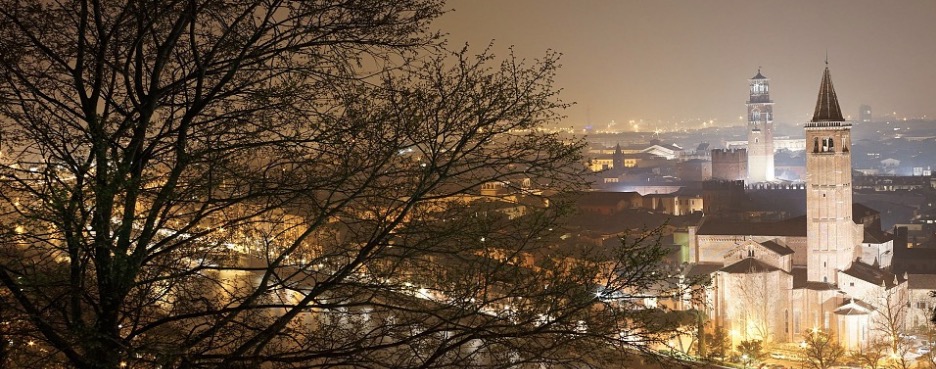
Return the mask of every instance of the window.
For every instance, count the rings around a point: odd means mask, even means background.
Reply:
[[[854,287],[854,282],[850,282],[849,285],[850,287]]]

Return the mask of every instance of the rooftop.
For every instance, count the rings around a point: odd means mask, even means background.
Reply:
[[[725,221],[717,219],[711,219],[704,222],[697,232],[698,235],[747,235],[770,236],[784,236],[805,237],[807,231],[805,215],[775,222],[739,222]]]
[[[885,271],[873,266],[858,262],[854,262],[850,267],[842,272],[846,274],[873,284],[879,285],[884,284],[889,288],[895,286],[896,275]]]
[[[765,263],[755,258],[745,258],[740,261],[720,269],[720,271],[733,274],[750,273],[772,272],[780,269]]]
[[[913,289],[936,290],[936,275],[932,274],[908,274],[907,278],[908,282],[908,288]]]
[[[811,122],[842,122],[844,120],[837,98],[832,82],[829,69],[827,65],[823,73],[822,79],[815,109]],[[807,123],[807,127],[811,126]]]
[[[767,241],[761,243],[764,247],[779,255],[787,255],[792,254],[795,252],[786,246],[777,243],[773,241]]]

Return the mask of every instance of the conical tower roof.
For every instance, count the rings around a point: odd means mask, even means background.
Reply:
[[[750,78],[753,80],[760,79],[766,79],[766,77],[761,74],[761,70],[759,66],[757,72],[757,73],[754,77]]]
[[[823,75],[816,105],[813,117],[811,122],[822,122],[833,121],[840,122],[844,121],[834,88],[832,82],[828,65],[826,65]]]

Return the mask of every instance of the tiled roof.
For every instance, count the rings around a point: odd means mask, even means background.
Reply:
[[[869,228],[864,229],[863,243],[879,244],[884,243],[891,240],[893,237],[879,229]]]
[[[720,271],[733,274],[754,273],[769,272],[775,271],[780,269],[753,258],[745,258],[740,261],[723,268]]]
[[[720,264],[716,264],[707,263],[703,264],[692,264],[686,272],[685,271],[686,276],[693,277],[699,276],[710,275],[723,267],[724,266]]]
[[[866,315],[875,310],[872,306],[859,300],[850,299],[837,308],[834,313],[838,315]]]
[[[838,288],[834,284],[826,282],[807,281],[803,287],[810,290],[822,291],[827,290],[834,290]]]
[[[936,274],[908,274],[908,289],[915,289],[936,290]]]
[[[763,245],[766,248],[780,255],[787,255],[795,253],[793,250],[783,245],[781,245],[773,241],[766,241],[759,244]]]
[[[886,271],[880,269],[860,262],[854,262],[850,267],[842,272],[846,274],[873,284],[880,285],[883,283],[888,287],[894,287],[895,275]]]
[[[703,223],[697,232],[700,235],[747,235],[770,236],[793,236],[806,237],[806,216],[797,217],[777,222],[737,222],[723,221],[716,219],[711,219]]]

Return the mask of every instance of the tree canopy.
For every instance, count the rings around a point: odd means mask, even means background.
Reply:
[[[559,54],[548,52],[539,60],[497,59],[489,52],[450,51],[429,24],[446,9],[436,0],[228,0],[110,1],[88,0],[28,1],[0,0],[0,149],[0,334],[10,339],[0,358],[14,367],[68,366],[81,368],[394,367],[498,367],[529,362],[553,365],[594,360],[587,355],[594,346],[638,348],[660,338],[638,314],[641,296],[676,296],[677,282],[659,271],[659,233],[648,232],[613,249],[565,244],[567,234],[556,221],[568,212],[559,195],[582,188],[580,141],[564,141],[539,129],[559,119],[564,106],[553,83]]]

